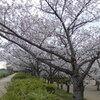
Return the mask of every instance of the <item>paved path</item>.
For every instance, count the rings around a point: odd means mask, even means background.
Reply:
[[[2,79],[0,79],[0,97],[4,94],[6,93],[6,87],[9,82],[11,82],[11,78],[16,74],[12,74],[12,75],[6,77]]]
[[[96,86],[87,86],[85,89],[85,95],[84,93],[85,97],[86,98],[88,99],[86,100],[100,100],[100,91],[98,91],[96,90]]]
[[[100,91],[98,91],[96,90],[96,86],[92,85],[88,85],[90,86],[86,86],[85,89],[84,96],[86,99],[87,100],[100,100]],[[72,85],[70,91],[72,93],[73,93],[72,90]]]

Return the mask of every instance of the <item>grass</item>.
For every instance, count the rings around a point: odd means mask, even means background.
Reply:
[[[56,89],[56,90],[55,94],[60,98],[62,99],[60,100],[72,100],[73,98],[72,99],[72,94],[71,93],[67,93],[67,92],[61,89]]]
[[[7,72],[3,73],[0,73],[0,79],[10,75],[13,73],[11,72]]]
[[[31,75],[23,73],[19,73],[15,75],[12,79],[12,83],[8,85],[8,89],[7,87],[8,92],[4,95],[3,96],[0,100],[72,100],[72,94],[68,94],[64,91],[60,89],[56,89],[58,88],[53,84],[48,84],[46,83],[42,80],[37,77],[32,77]]]

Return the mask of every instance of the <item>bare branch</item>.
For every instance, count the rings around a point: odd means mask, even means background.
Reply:
[[[55,51],[51,51],[36,44],[32,42],[27,39],[26,39],[23,37],[19,35],[15,32],[6,26],[1,23],[0,24],[1,25],[6,28],[13,33],[6,32],[2,30],[1,31],[8,34],[15,36],[21,39],[22,40],[23,40],[28,43],[40,49],[49,53],[51,53],[58,57],[59,57],[67,62],[71,63],[70,62],[70,59],[66,59],[66,58],[59,54],[54,52]]]

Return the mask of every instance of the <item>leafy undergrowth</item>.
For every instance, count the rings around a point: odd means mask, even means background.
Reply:
[[[10,75],[14,72],[6,72],[4,73],[0,73],[0,79]]]
[[[19,73],[15,75],[12,80],[12,83],[10,84],[9,85],[7,89],[8,89],[8,92],[4,95],[3,96],[0,100],[73,100],[71,99],[72,95],[71,94],[67,94],[65,91],[57,89],[55,85],[51,84],[48,84],[46,83],[42,80],[36,77],[31,77],[33,76],[23,73]]]
[[[59,96],[61,99],[62,100],[73,100],[72,95],[71,93],[67,93],[67,92],[61,89],[56,89],[56,90],[55,94]]]

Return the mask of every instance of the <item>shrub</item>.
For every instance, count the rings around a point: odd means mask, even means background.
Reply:
[[[47,92],[51,93],[55,93],[56,87],[55,85],[51,84],[45,84],[45,89],[46,87]]]
[[[67,82],[71,82],[70,81],[67,77],[55,77],[54,80],[55,82],[60,83],[66,84]]]
[[[12,74],[11,72],[5,72],[7,73],[2,73],[0,74],[0,78],[3,78]]]
[[[17,74],[13,77],[12,81],[13,80],[11,84],[8,85],[8,92],[0,99],[3,100],[57,100],[57,96],[55,94],[51,94],[54,93],[56,86],[49,84],[45,83],[41,80],[39,78],[33,77],[27,74],[21,73]]]
[[[12,79],[12,80],[21,79],[26,79],[32,77],[31,75],[24,73],[19,73],[15,75]]]

